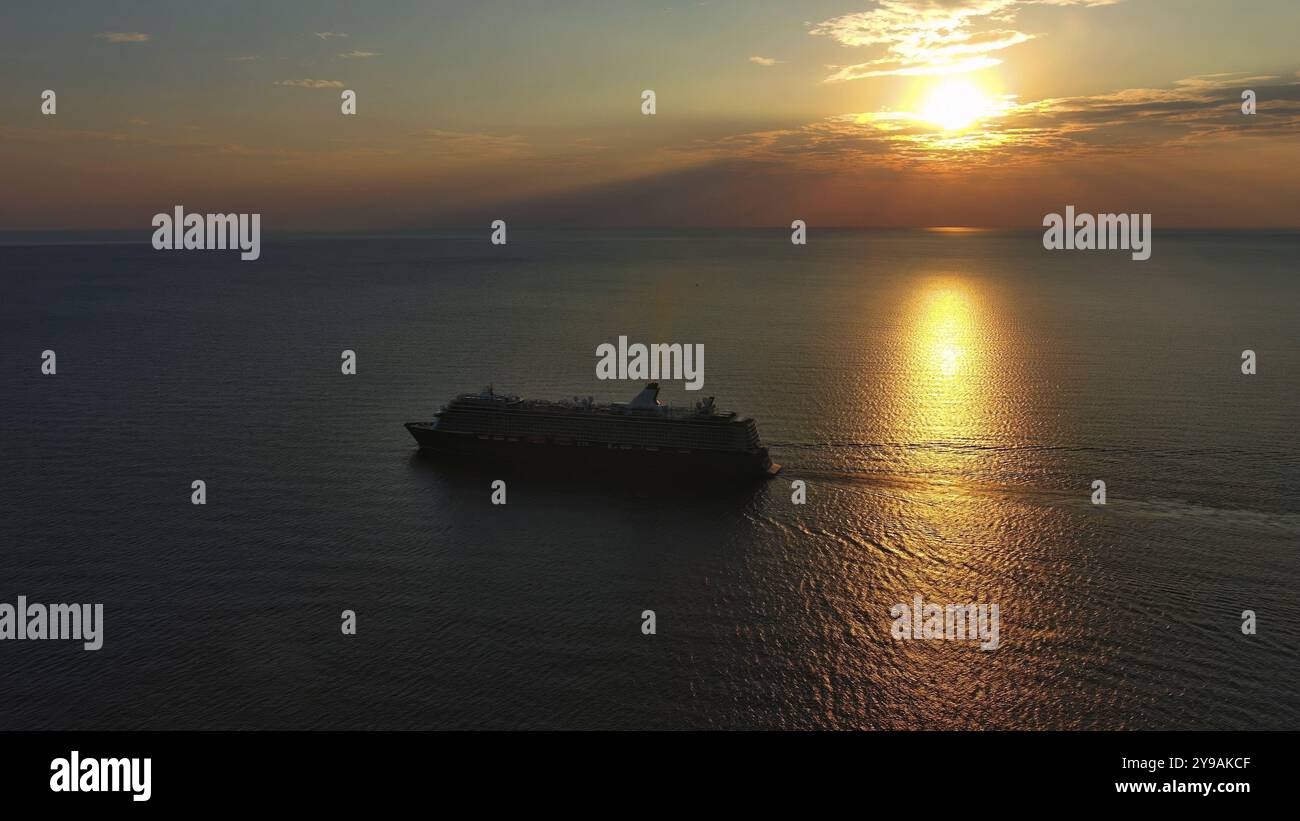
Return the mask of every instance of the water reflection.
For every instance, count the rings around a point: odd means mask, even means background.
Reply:
[[[899,383],[894,386],[900,404],[894,417],[899,441],[933,445],[986,437],[991,433],[989,421],[995,415],[989,405],[999,393],[992,382],[996,370],[989,366],[993,355],[988,346],[993,335],[989,332],[983,295],[970,283],[958,277],[937,277],[923,281],[908,306],[899,345],[904,354]]]
[[[1019,615],[1017,604],[1034,594],[1022,585],[1032,578],[1023,562],[1027,546],[1035,544],[1041,521],[1005,501],[995,487],[981,479],[997,438],[997,421],[1009,414],[996,325],[996,290],[983,280],[951,274],[917,278],[900,297],[899,323],[894,327],[888,380],[877,387],[884,391],[889,413],[878,425],[896,476],[883,488],[865,488],[847,505],[859,508],[846,516],[846,542],[878,545],[871,559],[843,580],[853,592],[835,618],[848,625],[859,621],[865,611],[869,631],[858,653],[838,659],[838,670],[847,679],[860,676],[874,683],[874,699],[859,708],[858,726],[965,727],[991,722],[982,706],[984,694],[1014,695],[1032,705],[1032,694],[1019,693],[1007,666],[1014,653],[980,650],[976,642],[897,640],[890,636],[892,606],[921,598],[937,605],[999,604],[1003,619]],[[918,686],[884,691],[882,668]],[[1024,625],[1006,624],[1002,636],[1024,641]],[[967,715],[952,705],[972,702],[979,708]],[[841,700],[853,694],[840,690],[832,697]]]

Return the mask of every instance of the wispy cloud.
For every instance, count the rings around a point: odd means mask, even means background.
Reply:
[[[230,58],[230,61],[235,62],[250,62],[259,61],[262,57],[255,55],[241,55]]]
[[[286,149],[253,147],[241,143],[172,138],[144,135],[137,133],[88,130],[46,130],[43,135],[39,130],[0,126],[0,139],[75,144],[100,144],[141,148],[151,151],[162,151],[209,156],[222,156],[292,158],[297,154]],[[131,124],[141,126],[147,122],[132,119]]]
[[[380,53],[355,50],[345,53],[341,53],[337,56],[344,59],[362,59],[380,56]]]
[[[322,32],[313,32],[314,36],[322,40],[327,40],[337,38],[345,38],[349,36],[347,33],[341,33],[326,31]]]
[[[519,158],[532,155],[532,147],[524,137],[517,135],[497,135],[475,132],[463,132],[429,129],[410,135],[421,142],[433,148],[442,160],[466,161],[497,161]]]
[[[999,111],[976,128],[948,133],[910,112],[882,111],[836,115],[795,128],[750,132],[698,144],[681,152],[693,160],[747,159],[773,165],[810,166],[830,170],[865,167],[942,171],[951,169],[1023,165],[1066,156],[1168,156],[1169,152],[1244,139],[1269,138],[1300,146],[1300,82],[1284,82],[1267,75],[1214,74],[1185,78],[1169,88],[1133,88],[1100,95],[1054,98],[1022,103],[1007,98]],[[1249,83],[1269,105],[1248,118],[1241,114],[1239,90]]]
[[[306,169],[317,169],[358,160],[387,159],[403,167],[418,167],[433,173],[447,173],[494,166],[515,168],[517,161],[537,156],[532,145],[524,136],[441,130],[425,130],[382,137],[334,138],[319,146],[292,148],[278,144],[254,144],[212,139],[145,126],[155,124],[133,118],[129,123],[135,128],[112,131],[14,127],[0,124],[0,145],[10,141],[42,146],[52,144],[91,145],[147,151],[151,156],[163,153],[214,158],[248,158],[270,160]]]
[[[769,67],[784,62],[770,57],[758,56],[752,56],[748,58],[750,62],[762,66]]]
[[[129,32],[105,31],[96,33],[94,36],[99,39],[114,43],[139,43],[151,41],[151,34],[140,32]]]
[[[306,79],[277,81],[273,84],[281,86],[304,88],[344,88],[344,82],[339,80],[327,80],[311,79]]]
[[[876,8],[830,19],[814,26],[810,33],[829,37],[844,45],[854,47],[883,47],[883,55],[875,59],[847,66],[831,66],[835,71],[826,80],[832,82],[893,75],[933,75],[969,72],[1001,64],[1001,60],[991,54],[1033,39],[1035,35],[1004,27],[1014,23],[1018,9],[1027,5],[1082,6],[1108,5],[1121,0],[880,0]]]
[[[1236,87],[1245,88],[1250,84],[1259,83],[1269,83],[1279,81],[1279,77],[1275,75],[1254,75],[1228,72],[1194,76],[1177,81],[1175,85],[1180,88],[1189,89],[1220,89]]]

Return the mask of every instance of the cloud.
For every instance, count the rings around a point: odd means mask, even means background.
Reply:
[[[1011,28],[987,27],[991,24],[1007,25],[1014,22],[1017,11],[1026,5],[1083,6],[1109,5],[1120,0],[881,0],[873,10],[842,15],[815,25],[809,33],[829,37],[843,45],[853,47],[884,47],[883,55],[873,60],[846,66],[831,66],[836,71],[827,78],[827,83],[893,75],[932,75],[970,72],[997,65],[1003,61],[990,55],[1030,40],[1035,36]]]
[[[260,56],[254,55],[242,55],[230,58],[230,61],[235,62],[251,62],[261,60]]]
[[[321,169],[349,167],[361,161],[388,160],[384,167],[416,168],[435,175],[495,167],[519,169],[518,161],[536,157],[533,147],[523,136],[437,130],[428,130],[377,137],[332,138],[321,144],[287,146],[275,141],[267,143],[245,143],[205,138],[197,134],[181,134],[165,128],[147,128],[145,120],[131,119],[130,128],[114,131],[15,127],[0,124],[0,144],[23,143],[38,147],[54,144],[74,146],[100,146],[113,151],[132,150],[139,156],[200,156],[214,159],[229,158],[256,159],[276,163],[279,168]]]
[[[1018,102],[1008,96],[977,128],[947,132],[909,111],[880,111],[837,115],[796,127],[738,134],[711,141],[701,141],[679,150],[684,160],[702,162],[742,159],[777,166],[809,167],[832,172],[863,167],[941,171],[980,167],[992,169],[1049,161],[1061,157],[1166,157],[1170,152],[1247,139],[1270,139],[1300,147],[1300,81],[1280,84],[1276,76],[1217,74],[1185,78],[1169,88],[1134,88],[1104,94]],[[1251,117],[1241,114],[1239,91],[1247,81],[1268,104]]]
[[[749,61],[758,65],[768,67],[776,65],[783,62],[770,57],[756,56],[748,57]]]
[[[328,156],[368,159],[382,157],[404,162],[410,160],[426,171],[445,172],[498,165],[519,168],[517,161],[536,158],[534,147],[525,137],[514,134],[506,135],[433,129],[426,129],[413,132],[380,136],[372,135],[361,137],[334,137],[329,140]]]
[[[98,144],[129,147],[148,150],[151,154],[164,151],[187,155],[289,158],[298,155],[284,148],[260,148],[232,142],[217,142],[198,139],[182,139],[145,135],[139,133],[86,130],[42,130],[0,126],[0,139],[28,142],[40,142],[78,145],[85,144]],[[131,124],[141,126],[147,121],[131,120]]]
[[[345,59],[363,59],[381,55],[378,53],[365,51],[353,50],[346,53],[340,53],[338,56]]]
[[[344,88],[344,82],[336,80],[302,79],[300,80],[287,80],[277,81],[273,84],[281,86],[304,88]]]
[[[1275,75],[1251,75],[1244,73],[1214,73],[1216,74],[1198,75],[1177,81],[1175,85],[1181,88],[1196,89],[1229,88],[1255,83],[1265,83],[1279,81],[1279,77]],[[1299,71],[1296,76],[1300,76]]]
[[[496,135],[474,132],[464,132],[430,129],[410,135],[425,144],[443,160],[462,161],[495,161],[519,158],[532,155],[532,148],[526,139],[518,135]]]
[[[327,40],[335,38],[345,38],[349,36],[347,33],[339,33],[326,31],[324,32],[313,32],[314,36],[322,40]]]
[[[128,32],[106,31],[97,33],[96,32],[95,37],[112,43],[139,43],[146,42],[151,40],[151,35],[141,32]]]

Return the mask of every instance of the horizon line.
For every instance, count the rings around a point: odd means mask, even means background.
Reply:
[[[0,229],[0,244],[123,244],[135,242],[127,236],[139,236],[146,244],[155,229],[146,228],[76,228]],[[412,238],[441,234],[491,231],[490,224],[459,224],[414,228],[339,229],[327,228],[309,228],[263,231],[268,238]],[[789,232],[792,227],[784,225],[734,225],[712,226],[684,225],[677,226],[613,225],[594,226],[533,224],[521,226],[511,224],[510,231],[528,234],[533,232],[604,233],[635,232],[689,232],[696,233],[750,231]],[[934,225],[807,225],[808,231],[910,231],[943,234],[1010,233],[1042,233],[1044,226]],[[1168,226],[1160,228],[1161,232],[1252,234],[1300,232],[1300,224],[1249,227],[1235,226]],[[64,237],[66,242],[5,242],[22,238],[39,239],[44,237]]]

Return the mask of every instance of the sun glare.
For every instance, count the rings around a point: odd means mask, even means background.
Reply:
[[[919,118],[948,131],[964,130],[975,125],[982,119],[1000,111],[1000,104],[972,83],[962,80],[950,80],[941,83],[932,90],[918,113]]]

